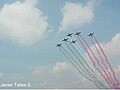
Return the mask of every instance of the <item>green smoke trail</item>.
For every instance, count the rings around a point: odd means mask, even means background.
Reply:
[[[65,41],[65,43],[66,45],[72,53],[78,60],[80,63],[79,65],[82,70],[87,74],[88,73],[84,70],[84,66],[75,53],[69,46]],[[75,58],[74,60],[76,61]],[[78,63],[77,62],[77,64],[78,64]],[[82,66],[81,67],[81,65],[82,65]]]
[[[78,70],[79,73],[82,74],[87,79],[96,85],[97,88],[102,88],[98,86],[94,81],[87,77],[86,74],[83,73],[82,71],[80,71],[81,66],[80,67],[78,63],[75,62],[75,60],[71,56],[63,47],[60,48],[60,47],[58,47],[60,51],[65,55],[66,58],[70,61],[70,63]],[[77,67],[76,64],[79,66],[79,68]],[[61,48],[63,48],[61,49]],[[62,49],[64,49],[62,50]],[[67,54],[67,55],[66,55]]]

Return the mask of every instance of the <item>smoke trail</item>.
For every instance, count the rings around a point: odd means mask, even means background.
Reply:
[[[60,48],[60,47],[58,47],[59,49],[70,62],[77,69],[78,72],[83,75],[84,77],[96,85],[97,88],[101,88],[95,82],[90,79],[79,70],[79,68],[74,64],[75,62],[74,59],[71,58],[70,54],[63,47]],[[74,60],[74,63],[73,63]],[[66,54],[68,54],[66,55]],[[69,55],[67,56],[67,55]],[[62,48],[62,49],[61,48]],[[63,50],[62,50],[63,49]],[[69,56],[69,57],[68,56]],[[77,64],[78,65],[78,64]],[[80,67],[80,66],[79,67]]]
[[[89,73],[84,70],[85,69],[86,69],[83,64],[80,60],[79,58],[75,53],[69,46],[65,41],[65,43],[66,45],[72,53],[77,59],[80,63],[84,69],[81,69],[85,72],[86,72],[87,75]],[[89,77],[90,77],[90,76],[89,75]]]
[[[82,69],[84,72],[88,73],[87,75],[89,75],[90,78],[90,76],[88,72],[90,72],[86,69],[86,67],[83,65],[83,63],[80,61],[80,59],[77,57],[77,55],[74,53],[74,51],[69,47],[69,45],[65,42],[66,45],[70,50],[73,54],[76,57],[84,69]],[[85,70],[87,70],[87,72]],[[105,88],[105,86],[103,86]],[[85,69],[85,70],[84,70]]]
[[[92,54],[94,58],[97,62],[100,67],[103,71],[106,76],[106,77],[109,81],[109,83],[110,81],[112,85],[112,82],[111,82],[109,77],[105,70],[104,69],[99,62],[99,61],[89,46],[82,36],[83,35],[80,35],[82,39],[87,46],[88,48]],[[114,86],[114,85],[113,84],[113,86]]]
[[[96,74],[88,64],[85,59],[87,59],[84,57],[86,57],[82,51],[82,55],[78,50],[78,52],[81,58],[82,57],[84,60],[85,65],[86,64],[88,68],[91,72],[92,73],[97,77],[97,75]],[[77,48],[81,51],[78,45],[77,44]],[[83,53],[84,56],[82,56]],[[75,45],[76,45],[76,44],[75,43]]]
[[[97,76],[96,73],[89,66],[86,61],[84,57],[86,57],[84,51],[81,49],[81,47],[78,46],[78,43],[75,44],[73,45],[76,45],[79,50],[78,52],[81,58],[82,57],[84,59],[83,61],[84,61],[84,62],[87,65],[88,69],[90,69],[90,71],[96,76]],[[72,40],[73,41],[73,39]],[[79,51],[81,51],[79,52]],[[82,52],[80,53],[80,52]],[[72,38],[72,37],[71,37]],[[82,53],[82,54],[81,54]]]
[[[91,40],[96,49],[97,52],[102,61],[102,63],[105,67],[110,76],[110,78],[112,81],[110,82],[114,81],[112,78],[111,74],[108,69],[105,63],[104,64],[104,60],[101,55],[93,39],[92,38],[91,36],[90,38]],[[113,85],[115,84],[113,83],[112,83]]]
[[[92,73],[96,75],[94,71],[92,70],[83,57],[74,46],[71,45],[72,44],[68,42],[71,46],[74,50],[75,52],[76,50],[76,52],[80,57],[81,59],[87,67],[87,69],[84,65],[85,70],[89,73],[91,77],[97,81],[98,81],[98,83],[102,85],[105,89],[106,87],[97,79],[98,78],[93,75],[92,74]],[[74,45],[76,45],[75,43]],[[81,61],[81,63],[82,63],[82,62]]]
[[[93,34],[93,37],[98,45],[101,51],[104,56],[106,61],[110,68],[110,69],[112,72],[114,78],[117,83],[117,87],[118,86],[120,85],[118,80],[116,79],[114,69],[113,71],[112,67],[109,62],[106,55],[103,50],[99,43],[98,42],[95,36]]]
[[[89,67],[88,64],[86,62],[79,52],[76,50],[76,48],[73,46],[71,44],[70,42],[68,42],[69,44],[73,49],[80,56],[81,60],[79,59],[79,62],[82,63],[81,61],[82,60]],[[87,70],[88,73],[90,74],[90,76],[94,77],[89,70],[83,65],[86,71]],[[76,55],[77,56],[77,55]],[[78,57],[79,58],[79,57]]]
[[[78,44],[80,45],[79,43],[77,43],[77,41],[73,37],[70,37],[71,41],[76,41],[75,43],[73,43],[74,45],[73,47],[72,44],[69,42],[69,43],[72,47],[77,53],[80,57],[83,62],[83,64],[85,64],[87,67],[86,68],[88,72],[93,79],[96,80],[99,84],[102,85],[105,89],[106,87],[101,83],[101,81],[98,80],[96,73],[92,69],[87,63],[84,57],[86,57],[84,51],[78,46]],[[79,49],[79,51],[77,49]],[[76,47],[78,47],[76,48]],[[81,51],[79,52],[79,51]],[[93,75],[94,74],[94,75]]]
[[[91,72],[94,73],[94,71],[89,66],[83,56],[84,54],[83,50],[78,46],[77,43],[74,44],[76,47],[72,46],[70,42],[68,42],[71,46],[77,53],[79,55],[82,61],[87,65],[88,69],[90,69]],[[81,53],[76,48],[77,47],[81,51]],[[71,39],[73,41],[72,36]],[[82,53],[82,54],[81,54]]]
[[[97,68],[95,63],[93,59],[88,51],[84,45],[78,35],[77,37],[78,39],[86,51],[93,64],[93,66],[97,69],[100,74],[111,87],[112,87],[108,80],[106,78],[101,71]],[[81,35],[80,34],[80,36],[81,36]],[[84,39],[83,38],[83,40],[84,40]],[[89,46],[88,45],[88,47],[89,47]],[[90,50],[91,50],[91,49],[90,48]]]
[[[63,47],[59,48],[61,52],[67,57],[67,58],[71,63],[74,64],[76,68],[76,67],[79,66],[79,68],[83,70],[82,67],[73,58]],[[87,76],[83,74],[81,71],[82,75],[84,76],[87,77],[87,79],[93,82],[90,78],[88,78]],[[63,49],[63,51],[62,50]],[[66,55],[66,54],[68,54]],[[67,55],[69,55],[67,56]],[[75,62],[73,63],[73,62]],[[76,66],[76,65],[78,65]],[[62,48],[62,49],[61,49]],[[69,57],[68,56],[69,56]],[[75,63],[75,64],[74,63]]]

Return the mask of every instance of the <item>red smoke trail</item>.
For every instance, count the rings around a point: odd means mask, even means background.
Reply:
[[[114,84],[112,81],[114,81],[112,78],[111,74],[108,69],[105,63],[104,64],[104,60],[101,55],[93,39],[92,38],[91,36],[90,38],[91,40],[96,49],[97,52],[102,61],[102,63],[105,67],[110,76],[111,82],[111,84],[115,85]]]
[[[116,79],[114,69],[113,71],[112,67],[109,62],[106,55],[103,50],[99,43],[98,42],[95,36],[93,35],[94,38],[100,49],[105,58],[106,61],[109,66],[111,71],[112,71],[114,79],[116,80],[117,84],[118,87],[119,85],[119,81]]]
[[[81,37],[84,42],[85,43],[92,54],[94,58],[97,62],[100,67],[103,71],[106,76],[106,77],[109,81],[110,82],[109,76],[108,75],[105,71],[104,69],[99,62],[99,61],[89,46],[82,36],[80,33],[80,35]]]
[[[93,65],[98,71],[108,84],[112,87],[108,80],[107,80],[101,71],[97,68],[95,63],[93,59],[88,51],[83,43],[79,37],[78,35],[77,37],[82,45],[86,51],[93,64]]]

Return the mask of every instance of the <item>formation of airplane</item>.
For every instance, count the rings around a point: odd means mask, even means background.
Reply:
[[[67,42],[68,38],[64,38],[63,41]]]
[[[70,43],[76,44],[76,41],[78,40],[74,40]]]
[[[62,44],[61,43],[56,45],[57,47],[61,47]]]
[[[65,36],[72,37],[73,33],[69,33]]]
[[[94,33],[91,33],[87,36],[91,36],[92,37]]]
[[[72,37],[73,33],[69,33],[65,36],[69,37]],[[81,32],[76,32],[74,35],[80,36]],[[68,38],[64,38],[62,41],[68,42]],[[75,40],[71,41],[71,43],[76,44],[76,41],[78,40]],[[62,44],[61,43],[56,45],[57,47],[61,47]],[[89,33],[91,34],[87,35],[88,36],[92,37],[94,33]]]
[[[80,36],[80,33],[82,32],[76,32],[74,35]]]

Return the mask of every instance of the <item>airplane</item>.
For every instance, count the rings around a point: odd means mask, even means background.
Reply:
[[[68,38],[64,38],[63,41],[67,42]]]
[[[81,32],[77,32],[73,35],[78,35],[79,37]]]
[[[70,43],[76,44],[76,40],[74,40]]]
[[[65,36],[72,37],[73,33],[69,33]]]
[[[91,33],[87,36],[91,36],[92,37],[94,33]]]
[[[61,43],[56,45],[57,47],[61,47],[62,44]]]

